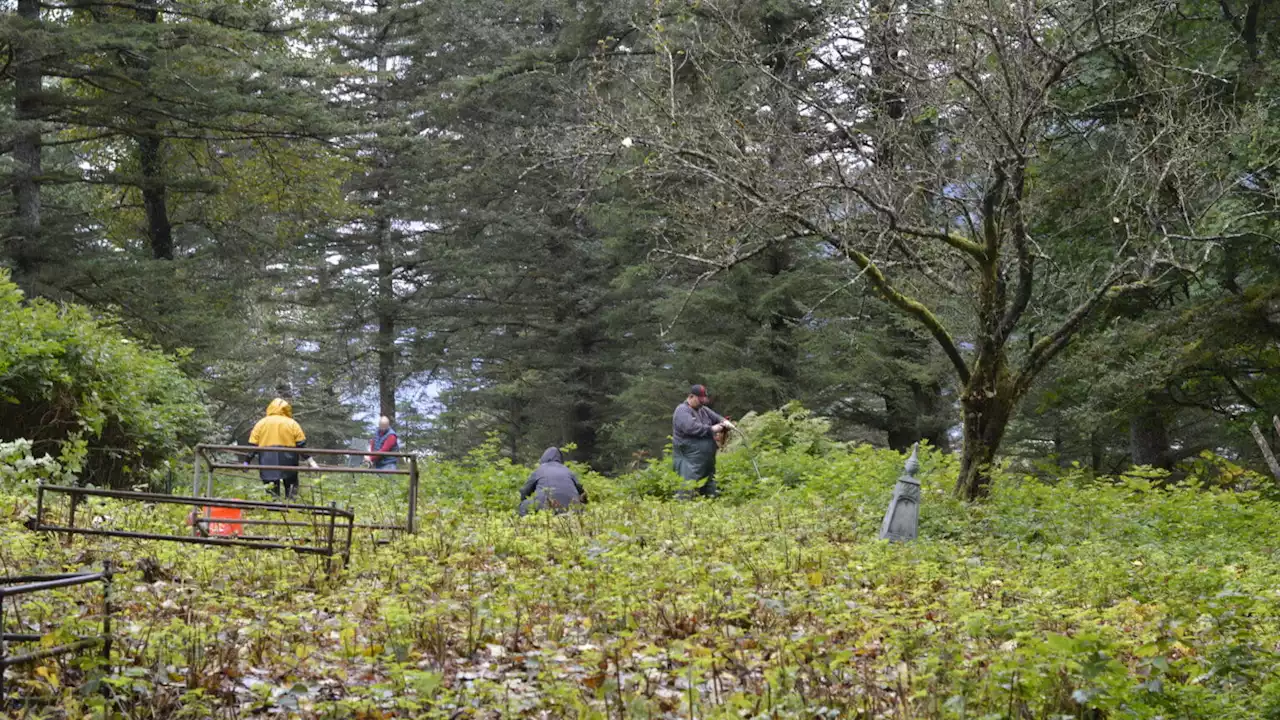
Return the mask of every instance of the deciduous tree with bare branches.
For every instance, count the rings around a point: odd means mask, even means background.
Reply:
[[[993,465],[1011,416],[1037,376],[1112,302],[1198,271],[1210,254],[1203,232],[1235,178],[1214,160],[1214,145],[1246,121],[1215,106],[1216,78],[1213,67],[1184,67],[1177,35],[1166,30],[1177,9],[1168,3],[1022,0],[1006,3],[972,0],[853,3],[773,3],[765,7],[722,0],[663,2],[638,33],[655,53],[641,63],[600,62],[593,90],[594,122],[573,140],[596,157],[608,148],[601,177],[633,184],[665,202],[669,214],[653,229],[663,255],[719,273],[781,243],[817,239],[822,257],[851,266],[888,303],[924,327],[953,366],[960,388],[964,458],[956,492],[968,500],[987,494]]]

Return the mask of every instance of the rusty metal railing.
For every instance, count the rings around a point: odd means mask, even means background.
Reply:
[[[203,479],[203,495],[213,496],[214,471],[249,473],[264,470],[273,470],[309,474],[336,473],[407,477],[409,487],[404,523],[355,523],[356,528],[390,530],[415,533],[419,486],[417,456],[409,453],[313,448],[259,448],[254,446],[201,444],[196,446],[195,453],[192,495],[201,495]],[[383,469],[337,465],[318,465],[314,467],[304,464],[296,466],[262,465],[220,461],[214,453],[231,453],[243,458],[264,450],[294,453],[307,456],[349,457],[356,456],[388,457],[408,460],[408,469]]]
[[[32,530],[78,535],[102,536],[231,547],[245,547],[262,550],[290,550],[300,554],[320,555],[329,558],[342,557],[345,565],[349,564],[355,516],[352,511],[337,508],[333,503],[329,507],[223,498],[177,496],[162,494],[50,485],[38,484],[36,513]],[[193,518],[194,531],[188,536],[106,528],[77,526],[77,508],[89,497],[99,497],[150,504],[169,504],[193,507],[196,512],[207,513],[205,518]],[[284,528],[284,533],[276,535],[250,535],[234,533],[213,537],[208,531],[213,524]],[[68,495],[66,525],[46,522],[47,495]],[[228,519],[207,517],[212,507],[279,514],[281,519],[238,518]],[[288,533],[291,527],[311,528],[310,536],[298,536]],[[345,532],[345,539],[338,538],[339,532]]]
[[[110,562],[106,562],[102,571],[73,573],[30,575],[0,578],[0,706],[3,706],[7,691],[4,674],[8,667],[29,663],[94,647],[101,647],[102,658],[109,664],[111,651],[111,618],[112,614],[111,593],[113,570]],[[95,582],[103,582],[101,633],[98,637],[79,638],[71,642],[49,647],[44,647],[15,655],[9,655],[9,643],[39,643],[43,635],[33,633],[7,632],[6,624],[5,603],[11,598],[34,593],[87,584]]]

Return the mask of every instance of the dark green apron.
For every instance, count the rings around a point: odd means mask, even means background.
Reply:
[[[685,480],[699,480],[713,476],[715,471],[717,447],[714,437],[690,438],[673,448],[673,462],[674,470]]]

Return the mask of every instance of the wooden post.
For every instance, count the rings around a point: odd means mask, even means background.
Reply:
[[[5,633],[4,597],[0,597],[0,658],[7,659],[8,653],[8,645]],[[7,672],[7,667],[0,667],[0,708],[7,706],[6,697],[5,673]]]
[[[111,561],[105,561],[104,565],[103,594],[103,620],[102,624],[103,640],[102,656],[107,666],[107,674],[111,673],[112,630],[111,615],[113,610],[111,593],[114,573],[114,568]]]
[[[327,530],[326,542],[327,541],[329,573],[331,577],[335,574],[337,567],[335,560],[334,542],[336,519],[336,502],[331,501],[330,506],[329,524]]]
[[[1280,465],[1270,447],[1268,441],[1256,422],[1252,424],[1251,431],[1274,477],[1280,481]]]
[[[343,558],[344,561],[343,566],[345,568],[350,567],[351,548],[353,539],[354,521],[354,515],[347,517],[346,540]],[[348,511],[353,511],[352,507],[347,507]]]
[[[406,529],[408,534],[416,534],[416,519],[419,485],[419,477],[416,457],[410,457],[409,495],[408,500],[409,504]]]
[[[71,493],[69,499],[68,526],[72,528],[76,527],[75,523],[77,507],[81,496],[75,493]],[[73,536],[69,533],[63,541],[64,546],[71,547]]]
[[[37,528],[41,527],[43,523],[44,484],[43,480],[38,482],[37,493],[37,501],[35,521]]]

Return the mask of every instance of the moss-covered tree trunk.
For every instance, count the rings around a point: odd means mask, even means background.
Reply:
[[[993,464],[1014,410],[1020,398],[1014,385],[1000,367],[988,372],[979,367],[965,388],[961,399],[963,418],[963,441],[961,469],[957,484],[957,493],[966,500],[981,499],[989,493]]]

